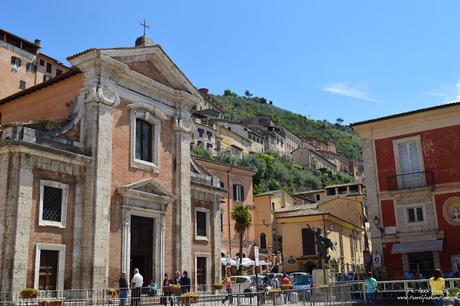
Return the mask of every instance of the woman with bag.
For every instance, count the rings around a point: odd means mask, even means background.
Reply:
[[[376,298],[377,284],[378,284],[376,279],[372,277],[372,272],[368,272],[365,280],[366,290],[366,294],[369,306],[376,306]]]

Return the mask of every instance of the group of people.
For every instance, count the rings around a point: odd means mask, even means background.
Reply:
[[[440,306],[444,305],[444,301],[445,281],[442,273],[440,269],[435,269],[433,276],[429,280],[429,287],[431,291],[431,299],[435,306]],[[377,280],[373,277],[371,272],[368,272],[366,279],[365,278],[366,293],[368,304],[371,306],[375,306],[376,304]]]
[[[140,306],[142,289],[144,281],[143,280],[143,276],[139,273],[139,269],[136,268],[133,275],[130,286],[129,286],[127,278],[126,273],[122,273],[119,282],[119,297],[120,301],[119,306],[125,306],[128,295],[129,288],[131,288],[131,294],[132,306]],[[167,303],[167,297],[171,297],[170,298],[171,305],[173,305],[171,285],[180,285],[180,293],[185,293],[190,291],[191,287],[191,281],[187,271],[182,271],[184,272],[177,271],[175,277],[171,279],[166,272],[164,276],[163,283],[163,304],[166,305]]]

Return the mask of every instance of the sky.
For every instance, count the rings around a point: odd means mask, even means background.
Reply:
[[[0,27],[29,40],[41,39],[43,52],[66,63],[66,57],[89,48],[132,46],[135,40],[144,31],[139,22],[145,19],[150,27],[147,32],[154,42],[160,45],[197,88],[206,87],[211,93],[220,94],[227,88],[242,95],[246,89],[256,96],[264,97],[280,107],[320,120],[324,119],[334,122],[341,117],[345,124],[458,100],[460,93],[460,1],[396,0],[375,1],[363,0],[194,0],[127,0],[123,1],[83,0],[58,0],[24,1],[0,0]]]

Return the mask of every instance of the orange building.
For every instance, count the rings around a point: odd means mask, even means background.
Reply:
[[[0,30],[0,99],[1,99],[14,93],[28,88],[46,81],[54,77],[66,72],[69,68],[57,60],[40,52],[40,40],[36,39],[34,43],[1,29]]]
[[[253,221],[254,223],[254,210],[253,193],[252,178],[256,173],[250,169],[231,165],[214,161],[196,158],[196,161],[207,169],[220,180],[221,187],[228,190],[227,196],[222,200],[221,243],[221,249],[222,257],[229,256],[235,259],[239,252],[239,235],[234,229],[235,223],[231,217],[231,210],[235,204],[242,204],[248,206],[250,209]],[[243,257],[250,257],[253,253],[253,248],[255,241],[254,226],[250,226],[249,230],[245,233],[243,248]]]

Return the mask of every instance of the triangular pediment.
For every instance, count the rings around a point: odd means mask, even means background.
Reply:
[[[180,90],[198,97],[201,97],[199,93],[188,79],[172,61],[158,44],[153,46],[145,47],[139,47],[115,49],[107,49],[103,51],[104,54],[127,65],[132,70],[149,78],[173,89]]]
[[[120,193],[125,196],[134,197],[140,198],[140,197],[160,200],[166,202],[174,202],[176,198],[174,195],[163,186],[154,178],[149,178],[140,181],[129,184],[119,188]]]

